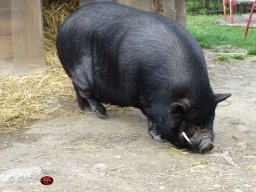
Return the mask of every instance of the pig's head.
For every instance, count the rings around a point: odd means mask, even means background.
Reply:
[[[191,106],[191,105],[188,99],[183,99],[179,101],[172,103],[171,109],[173,116],[173,121],[172,125],[174,129],[173,134],[174,132],[175,136],[170,138],[165,138],[179,147],[189,149],[199,153],[206,153],[214,147],[213,142],[214,135],[213,134],[213,123],[215,116],[215,109],[218,103],[226,99],[232,95],[230,94],[215,94],[213,100],[209,102],[205,103],[200,103],[203,105]]]

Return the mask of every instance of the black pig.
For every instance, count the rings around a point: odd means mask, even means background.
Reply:
[[[214,94],[209,82],[206,63],[200,47],[191,35],[187,32],[185,28],[168,18],[114,3],[93,3],[81,7],[67,18],[60,28],[57,35],[57,49],[60,60],[66,72],[71,79],[75,89],[79,106],[83,110],[92,110],[102,117],[106,117],[106,109],[100,102],[105,102],[120,106],[132,106],[140,109],[148,119],[150,135],[156,140],[161,141],[166,140],[179,147],[191,149],[200,153],[205,153],[213,149],[213,124],[216,105],[230,96],[232,94]]]

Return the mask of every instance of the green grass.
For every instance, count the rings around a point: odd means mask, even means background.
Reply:
[[[250,55],[256,55],[256,28],[250,28],[248,34],[247,38],[244,38],[245,27],[240,27],[222,26],[215,23],[217,19],[221,19],[222,15],[195,15],[197,16],[187,15],[187,28],[193,35],[200,44],[202,48],[206,48],[213,49],[218,46],[223,45],[228,45],[239,48],[246,49]]]
[[[214,59],[214,60],[223,62],[227,62],[233,60],[241,60],[239,61],[244,60],[245,60],[245,57],[238,55],[234,56],[219,56]]]
[[[235,56],[233,56],[230,58],[237,60],[245,60],[245,58],[243,56],[239,55]]]
[[[214,59],[217,61],[226,62],[230,60],[230,58],[226,56],[219,56]]]

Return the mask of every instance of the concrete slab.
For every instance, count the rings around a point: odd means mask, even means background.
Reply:
[[[227,14],[227,18],[225,21],[224,18],[222,18],[217,21],[220,25],[233,26],[242,26],[246,27],[247,23],[248,23],[249,15],[250,14],[244,14],[240,15],[234,15],[234,23],[231,23],[230,18],[229,14],[228,16]],[[253,14],[251,22],[250,27],[256,27],[256,14]]]

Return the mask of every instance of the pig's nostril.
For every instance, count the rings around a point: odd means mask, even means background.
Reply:
[[[199,153],[204,154],[208,152],[214,148],[214,145],[211,143],[207,145],[202,147],[202,148],[199,149]]]

